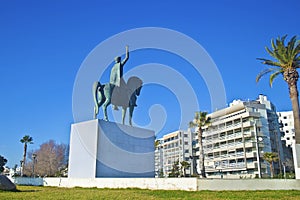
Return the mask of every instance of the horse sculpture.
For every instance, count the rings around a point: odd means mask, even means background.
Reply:
[[[137,105],[136,104],[137,96],[139,96],[143,84],[142,80],[137,77],[133,76],[128,79],[127,84],[123,81],[121,82],[120,87],[113,85],[109,83],[102,85],[98,81],[94,82],[93,87],[93,94],[95,106],[94,107],[94,119],[96,119],[99,112],[99,107],[102,106],[104,118],[105,121],[108,121],[107,111],[107,107],[111,104],[113,104],[116,110],[119,106],[122,107],[122,124],[126,123],[125,122],[125,117],[127,108],[129,107],[129,123],[132,127],[132,118],[134,109]]]

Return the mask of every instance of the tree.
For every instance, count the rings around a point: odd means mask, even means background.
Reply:
[[[64,144],[58,144],[53,140],[48,140],[50,141],[44,143],[40,145],[40,148],[34,151],[30,152],[28,157],[32,160],[29,164],[28,162],[28,169],[32,169],[33,167],[33,160],[31,155],[36,154],[36,161],[34,167],[35,174],[41,176],[61,176],[67,166],[68,152],[68,146]],[[31,174],[33,170],[27,170],[26,174]]]
[[[164,173],[162,167],[159,171],[158,177],[161,178],[165,177],[164,176]]]
[[[186,169],[190,167],[190,163],[186,162],[188,161],[183,161],[181,162],[180,162],[182,173],[183,171],[183,176],[186,177]]]
[[[278,155],[277,153],[269,152],[265,152],[263,155],[263,159],[269,163],[270,164],[271,178],[275,177],[274,176],[273,162],[277,162],[279,160]]]
[[[28,135],[26,135],[19,141],[22,143],[24,143],[23,158],[23,160],[21,168],[22,172],[20,173],[23,175],[26,158],[27,152],[27,145],[29,144],[33,144],[33,138]]]
[[[295,171],[293,158],[287,158],[284,163],[287,168],[287,171],[292,172],[294,172]]]
[[[274,79],[281,74],[288,85],[289,93],[292,105],[293,113],[294,117],[295,137],[296,144],[300,144],[300,124],[299,105],[297,84],[299,76],[297,69],[300,67],[300,42],[297,38],[297,36],[292,37],[286,46],[285,42],[286,36],[278,37],[275,42],[273,38],[271,41],[271,49],[265,46],[265,48],[269,55],[275,59],[274,61],[268,59],[260,58],[257,59],[262,61],[262,63],[271,67],[264,70],[259,73],[256,78],[256,83],[260,80],[262,76],[271,73],[269,79],[269,83],[271,87]]]
[[[204,163],[204,159],[203,142],[203,127],[210,125],[210,117],[207,116],[207,112],[203,112],[199,111],[200,112],[196,112],[195,115],[194,120],[189,123],[189,126],[192,127],[196,127],[198,128],[197,133],[198,131],[198,139],[200,155],[199,158],[199,164],[202,178],[206,178],[206,175]]]
[[[4,170],[4,167],[7,162],[7,158],[6,160],[3,156],[0,155],[0,172],[1,174]]]
[[[179,162],[179,160],[178,160],[174,162],[170,173],[169,172],[169,177],[179,177],[180,173]]]
[[[159,146],[160,142],[159,140],[155,140],[154,147],[155,145],[155,149],[156,148]]]

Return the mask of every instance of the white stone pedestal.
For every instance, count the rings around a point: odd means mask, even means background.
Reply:
[[[300,144],[294,144],[293,147],[293,155],[294,163],[295,173],[295,177],[296,179],[300,179]]]
[[[155,135],[154,131],[139,128],[96,119],[93,120],[72,124],[71,129],[68,178],[87,178],[110,177],[154,177],[154,145]]]

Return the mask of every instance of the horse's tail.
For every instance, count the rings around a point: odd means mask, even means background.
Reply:
[[[94,119],[96,119],[99,111],[98,96],[98,91],[100,87],[101,89],[101,85],[100,82],[97,81],[93,83],[92,91],[93,95],[94,105],[95,103],[94,110]]]

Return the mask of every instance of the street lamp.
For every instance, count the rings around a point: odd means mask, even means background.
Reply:
[[[286,163],[284,162],[281,164],[283,165],[284,179],[286,179]]]
[[[20,163],[20,174],[22,178],[23,175],[23,160],[21,160]]]
[[[34,168],[36,160],[37,155],[36,154],[32,154],[33,164],[33,170],[32,174],[33,172],[33,177],[35,178]]]
[[[254,128],[255,140],[257,155],[258,172],[259,179],[260,178],[262,177],[261,172],[260,156],[259,149],[259,142],[262,142],[263,140],[263,138],[262,137],[258,137],[257,132],[257,124],[255,123],[257,123],[255,120],[254,124]]]
[[[218,169],[216,168],[219,166],[215,165],[215,169],[217,169],[219,173],[222,180],[223,178],[223,172],[221,166],[220,169]]]

